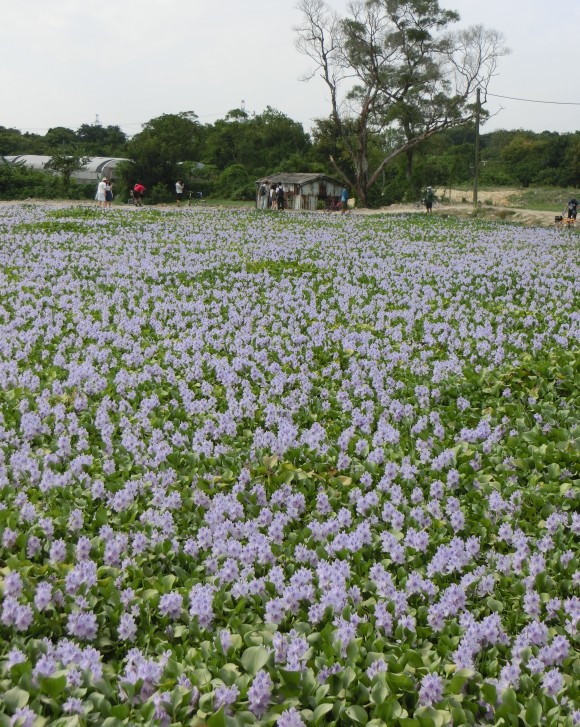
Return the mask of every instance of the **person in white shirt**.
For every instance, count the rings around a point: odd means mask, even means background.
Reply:
[[[175,189],[176,195],[177,206],[180,206],[181,202],[183,198],[184,189],[184,185],[183,181],[179,180],[178,180],[175,185]]]
[[[107,180],[104,176],[98,184],[96,196],[95,198],[99,205],[99,207],[105,207],[106,203],[106,186]]]

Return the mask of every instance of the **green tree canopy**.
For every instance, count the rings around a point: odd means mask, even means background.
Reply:
[[[222,170],[232,165],[242,164],[256,176],[277,171],[284,160],[300,166],[308,166],[308,157],[311,147],[310,139],[300,123],[294,121],[279,111],[268,106],[261,114],[250,116],[237,110],[230,111],[224,119],[216,121],[207,131],[204,160]]]
[[[78,143],[78,137],[74,131],[65,127],[55,127],[49,129],[45,135],[43,140],[45,149],[53,149],[59,146],[77,147]]]
[[[528,187],[530,183],[540,172],[545,166],[546,162],[545,158],[546,146],[546,142],[542,140],[532,138],[522,135],[518,135],[510,141],[508,145],[501,151],[501,159],[508,164],[512,174],[524,187]]]
[[[98,124],[85,124],[80,126],[76,133],[78,141],[85,153],[94,156],[106,156],[117,157],[125,155],[127,141],[127,137],[119,126],[102,126]]]
[[[0,155],[2,156],[29,153],[35,153],[35,149],[34,144],[29,136],[22,135],[20,131],[16,129],[0,126]]]
[[[188,111],[175,114],[164,114],[145,123],[141,132],[132,139],[128,146],[130,156],[142,141],[152,139],[161,147],[167,160],[174,163],[186,161],[199,161],[201,157],[204,130],[194,112]]]

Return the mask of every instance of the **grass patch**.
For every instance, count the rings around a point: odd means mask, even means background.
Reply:
[[[515,207],[532,210],[551,211],[561,213],[565,207],[568,200],[578,194],[571,190],[559,188],[529,188],[509,197],[510,205]]]

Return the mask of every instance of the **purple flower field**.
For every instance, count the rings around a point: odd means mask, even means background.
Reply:
[[[580,247],[574,234],[504,225],[426,218],[261,214],[236,211],[112,211],[7,205],[0,212],[0,727],[163,725],[347,725],[441,727],[448,725],[580,725]]]

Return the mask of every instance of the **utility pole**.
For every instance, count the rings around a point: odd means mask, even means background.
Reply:
[[[478,206],[478,188],[479,168],[480,146],[480,113],[481,109],[480,88],[478,87],[476,91],[476,105],[475,128],[475,148],[474,171],[473,202],[474,208],[477,212]]]

